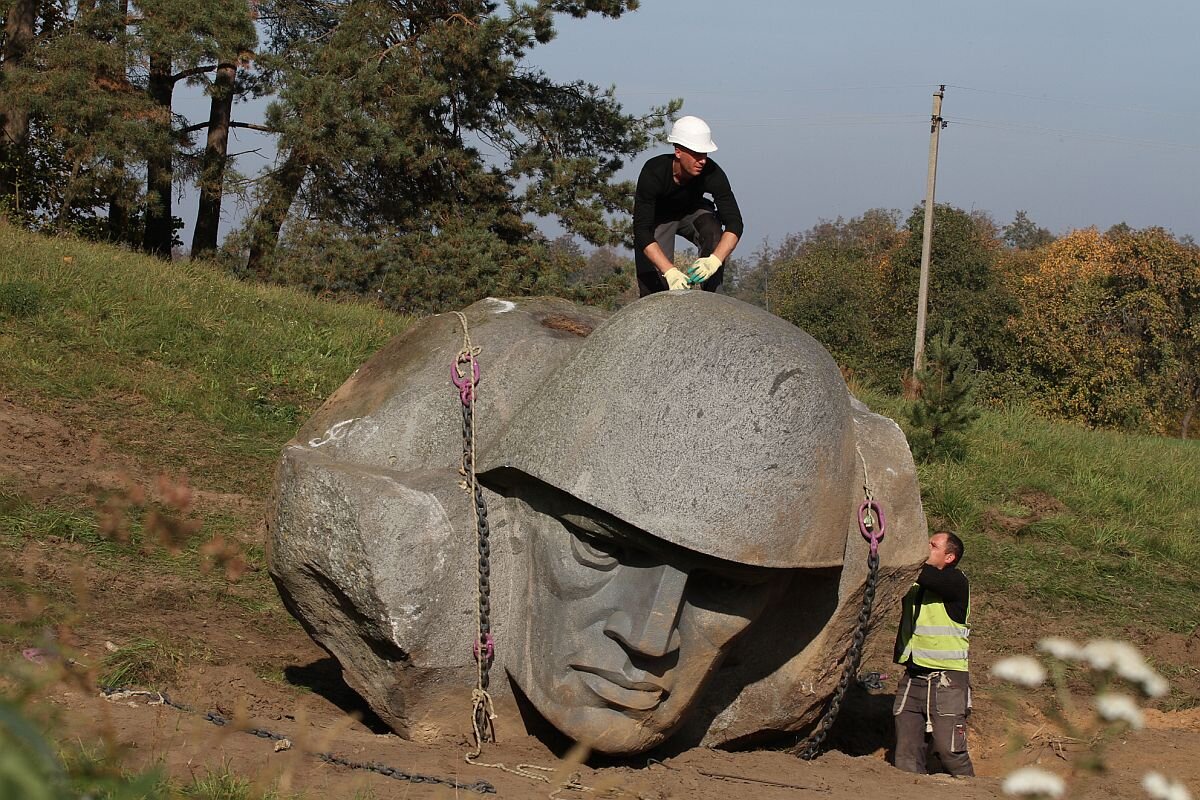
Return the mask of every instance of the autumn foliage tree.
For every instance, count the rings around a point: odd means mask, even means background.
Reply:
[[[1022,386],[1029,401],[1049,413],[1099,426],[1186,434],[1200,395],[1200,248],[1180,241],[1162,228],[1116,229],[1105,234],[1091,228],[1074,231],[1048,246],[1036,269],[1018,282],[1019,312],[1007,324],[1021,355],[1021,363],[1011,370],[1015,385]]]
[[[809,332],[833,353],[841,365],[869,377],[880,372],[879,316],[895,312],[885,300],[879,274],[889,255],[903,240],[906,234],[898,227],[899,211],[873,209],[856,218],[823,221],[803,234],[788,236],[777,248],[766,247],[756,255],[756,263],[745,280],[764,275],[773,312]]]

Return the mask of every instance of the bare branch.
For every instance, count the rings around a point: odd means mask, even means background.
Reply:
[[[229,123],[231,128],[244,128],[269,133],[278,133],[278,131],[272,128],[258,124],[234,121]],[[198,131],[208,127],[208,122],[204,122],[191,125],[184,128],[180,129],[179,133],[186,134]]]
[[[211,65],[201,66],[185,70],[170,77],[172,83],[191,77],[195,75],[216,70],[219,65],[215,64]]]
[[[231,122],[229,127],[240,128],[245,128],[267,133],[279,133],[279,131],[270,127],[252,123],[236,122]]]

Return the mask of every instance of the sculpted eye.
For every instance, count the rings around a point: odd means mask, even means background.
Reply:
[[[754,594],[763,585],[762,581],[750,579],[743,579],[706,570],[698,570],[692,573],[693,585],[702,592],[714,597],[738,597],[744,595]]]
[[[571,542],[572,554],[579,563],[600,570],[610,570],[619,563],[623,548],[613,542],[590,535],[571,525],[566,525],[571,535]]]

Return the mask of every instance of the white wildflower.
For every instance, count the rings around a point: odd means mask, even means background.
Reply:
[[[1093,640],[1083,647],[1081,653],[1094,669],[1114,672],[1122,678],[1139,685],[1148,696],[1159,697],[1166,695],[1170,689],[1168,683],[1149,666],[1136,648],[1126,642],[1109,640]]]
[[[1058,775],[1033,767],[1026,767],[1014,771],[1005,778],[1002,784],[1002,790],[1005,794],[1031,796],[1061,797],[1065,791],[1065,782]]]
[[[1145,663],[1140,653],[1128,642],[1112,640],[1097,639],[1089,642],[1082,648],[1081,655],[1095,670],[1112,671],[1124,675],[1124,673],[1138,673],[1145,668]]]
[[[1188,789],[1180,782],[1171,781],[1161,774],[1156,772],[1149,772],[1143,777],[1142,786],[1152,800],[1192,800],[1192,796]]]
[[[1129,724],[1133,729],[1141,729],[1144,725],[1144,719],[1141,711],[1134,699],[1126,695],[1108,693],[1099,695],[1095,699],[1096,709],[1101,718],[1107,721],[1123,721]]]
[[[1003,659],[993,664],[990,671],[993,676],[1003,680],[1023,686],[1032,688],[1041,685],[1046,677],[1046,671],[1040,662],[1029,656],[1019,655]]]
[[[1147,696],[1157,698],[1166,696],[1169,691],[1169,685],[1167,680],[1161,676],[1155,673],[1151,673],[1143,678],[1141,682],[1142,688]]]
[[[1081,659],[1083,655],[1080,647],[1072,640],[1056,637],[1046,637],[1039,641],[1036,649],[1063,661],[1073,661]]]

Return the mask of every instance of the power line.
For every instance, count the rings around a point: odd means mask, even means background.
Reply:
[[[707,96],[717,97],[768,94],[775,96],[786,94],[847,92],[852,91],[881,91],[936,87],[931,83],[895,84],[839,86],[816,86],[777,88],[754,87],[723,89],[681,89],[669,90],[635,89],[630,90],[618,88],[619,95],[630,97],[643,96],[678,97]],[[1200,119],[1200,111],[1174,111],[1135,106],[1114,104],[999,89],[992,89],[954,84],[946,84],[947,87],[976,93],[996,95],[1057,104],[1067,104],[1104,110],[1138,114],[1149,114],[1187,119]]]
[[[915,83],[909,84],[850,86],[835,86],[781,87],[763,88],[757,87],[722,89],[675,89],[671,90],[629,89],[617,88],[618,93],[624,96],[651,96],[674,97],[705,96],[742,96],[750,94],[768,94],[773,95],[818,92],[874,91],[919,88],[928,88],[936,85],[929,83]]]
[[[1092,132],[1050,128],[1040,126],[991,120],[983,120],[964,117],[947,118],[951,124],[960,126],[986,129],[1007,130],[1090,141],[1131,145],[1154,148],[1182,150],[1200,150],[1200,145],[1152,140],[1139,139]]]
[[[777,117],[753,119],[739,118],[711,118],[709,122],[726,127],[769,127],[777,125],[821,127],[825,126],[860,125],[893,125],[897,124],[908,125],[926,121],[927,117],[914,114],[841,115],[826,114],[791,117]]]
[[[1057,104],[1070,104],[1106,110],[1112,110],[1140,114],[1151,114],[1178,117],[1188,119],[1200,119],[1200,111],[1195,112],[1177,111],[1165,111],[1141,107],[1106,104],[1089,101],[1040,95],[1034,95],[1017,92],[970,87],[958,85],[946,84],[952,88],[987,94],[1013,97]]]

